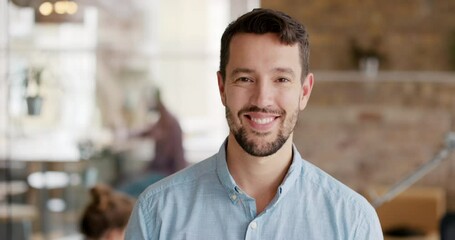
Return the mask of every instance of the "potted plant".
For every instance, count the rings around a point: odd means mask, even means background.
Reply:
[[[44,68],[40,67],[38,68],[29,68],[25,76],[26,101],[27,105],[27,111],[28,115],[36,116],[40,115],[42,107],[43,99],[41,95],[42,73],[43,75]]]

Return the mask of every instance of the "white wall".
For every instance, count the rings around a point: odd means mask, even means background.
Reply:
[[[32,8],[20,8],[11,4],[7,7],[10,14],[7,28],[10,32],[10,39],[7,46],[8,58],[8,70],[10,74],[5,87],[1,89],[9,94],[0,94],[2,99],[7,98],[8,106],[1,110],[9,114],[0,114],[8,120],[5,128],[9,133],[9,144],[12,158],[19,158],[23,159],[34,158],[50,159],[56,156],[56,158],[77,160],[79,158],[77,146],[78,142],[88,137],[96,124],[93,120],[95,111],[95,77],[96,61],[95,48],[97,40],[97,14],[95,9],[91,8],[84,9],[84,23],[48,24],[34,24],[34,13]],[[32,67],[43,67],[44,69],[40,91],[43,98],[43,104],[41,114],[36,116],[28,116],[25,98],[28,91],[24,89],[23,80],[26,75],[26,70]],[[36,144],[46,142],[48,147],[44,150]],[[6,141],[4,136],[0,141]],[[30,144],[24,144],[26,139]],[[0,106],[5,105],[3,100]],[[6,64],[0,64],[1,68]],[[54,154],[62,150],[58,155]]]
[[[8,44],[9,37],[8,26],[8,0],[0,0],[0,34],[0,53],[0,156],[6,156],[7,146],[7,142],[6,140],[8,136],[7,134],[8,114],[7,108],[8,92]]]
[[[7,59],[8,33],[8,29],[7,25],[8,19],[7,4],[8,0],[0,0],[0,34],[0,51],[0,134],[4,136],[6,129],[6,123],[8,114],[6,110],[7,108],[6,102],[7,102]]]

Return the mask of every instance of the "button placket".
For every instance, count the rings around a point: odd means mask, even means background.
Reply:
[[[252,221],[250,224],[250,228],[254,230],[257,229],[258,225],[256,221]]]
[[[238,197],[236,194],[231,194],[230,198],[234,201],[236,201]]]
[[[245,240],[255,240],[260,239],[259,233],[260,234],[258,227],[259,229],[258,219],[254,219],[248,224],[246,232]]]

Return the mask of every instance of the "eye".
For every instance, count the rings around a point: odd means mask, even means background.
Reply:
[[[253,80],[247,77],[240,77],[235,80],[237,82],[253,82]]]
[[[278,77],[277,82],[284,83],[289,82],[291,81],[287,78],[279,78]]]

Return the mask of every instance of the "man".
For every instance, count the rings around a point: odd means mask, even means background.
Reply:
[[[186,167],[186,161],[184,157],[183,142],[183,136],[181,128],[177,118],[168,110],[162,101],[160,91],[156,89],[154,103],[149,108],[158,110],[160,116],[157,122],[149,126],[144,130],[132,135],[145,138],[149,138],[155,140],[155,153],[153,158],[147,167],[147,172],[156,174],[169,175],[174,173]]]
[[[131,217],[127,231],[126,239],[337,239],[383,239],[381,228],[375,211],[365,199],[316,167],[302,159],[293,144],[293,132],[299,113],[307,104],[314,82],[313,74],[308,72],[309,45],[306,32],[303,26],[285,14],[271,10],[257,9],[244,15],[229,25],[222,36],[220,68],[218,74],[218,82],[222,102],[226,109],[226,117],[231,132],[217,154],[150,187],[141,195]]]
[[[159,120],[138,131],[129,133],[128,138],[147,138],[153,140],[155,145],[155,151],[152,158],[146,167],[145,171],[127,179],[117,186],[118,190],[122,191],[134,197],[138,197],[148,186],[163,178],[176,172],[186,167],[187,163],[184,156],[183,141],[183,134],[178,120],[166,107],[161,98],[160,92],[157,88],[152,97],[148,101],[148,109],[158,111],[159,115]]]

